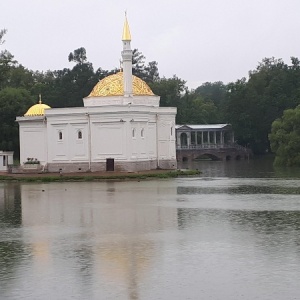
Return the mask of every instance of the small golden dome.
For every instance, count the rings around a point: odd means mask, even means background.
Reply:
[[[41,99],[38,104],[36,104],[29,108],[27,112],[26,112],[24,116],[43,116],[44,114],[44,110],[47,109],[51,108],[51,107],[45,104],[41,103]]]
[[[88,97],[94,97],[115,96],[120,96],[124,95],[124,89],[123,72],[118,72],[118,73],[108,76],[97,83]],[[137,77],[132,74],[133,95],[154,95],[154,94],[146,82]]]

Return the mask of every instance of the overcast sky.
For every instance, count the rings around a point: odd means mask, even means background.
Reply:
[[[9,50],[18,62],[30,69],[42,71],[69,68],[73,66],[68,60],[68,54],[79,47],[85,47],[88,59],[95,68],[111,69],[119,66],[120,52],[122,48],[121,38],[124,20],[124,13],[126,9],[132,37],[132,48],[138,48],[146,57],[146,61],[157,60],[160,76],[172,77],[175,73],[179,78],[186,80],[189,88],[195,88],[205,82],[222,81],[226,83],[248,76],[248,71],[253,70],[264,57],[282,58],[286,63],[290,63],[290,56],[300,57],[300,0],[129,0],[0,0],[0,29],[6,28],[8,32],[5,37],[6,42],[0,48]]]

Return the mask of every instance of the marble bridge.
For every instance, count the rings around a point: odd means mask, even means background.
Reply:
[[[221,160],[235,160],[248,159],[253,155],[250,149],[243,147],[237,144],[234,139],[234,133],[230,124],[206,124],[204,125],[176,125],[176,149],[177,161],[183,161],[200,159]]]

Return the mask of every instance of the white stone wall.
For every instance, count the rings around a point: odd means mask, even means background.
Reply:
[[[96,162],[103,161],[108,158],[112,158],[120,160],[127,160],[126,145],[126,128],[124,123],[119,121],[103,122],[98,122],[92,119],[91,122],[91,161]]]
[[[8,169],[8,165],[12,165],[13,163],[13,152],[9,151],[0,151],[0,172],[3,171],[7,171]]]
[[[95,97],[87,97],[83,99],[84,106],[87,107],[112,106],[116,106],[120,105],[125,106],[136,106],[134,105],[144,106],[159,107],[159,105],[160,97],[156,95],[137,95],[135,96],[130,96],[126,97],[122,96],[117,96]]]
[[[159,161],[164,160],[176,160],[176,148],[175,141],[176,143],[175,128],[175,115],[167,114],[161,114],[157,116],[158,136],[158,159]]]
[[[115,165],[123,171],[127,169],[136,171],[144,168],[149,169],[160,167],[175,168],[176,160],[175,133],[175,121],[176,109],[144,106],[104,106],[99,107],[65,108],[47,110],[44,118],[24,122],[20,122],[20,134],[21,158],[23,163],[28,157],[38,158],[44,164],[52,165],[52,169],[58,171],[60,164],[64,169],[73,171],[84,170],[103,169],[107,158],[115,159]],[[26,119],[31,117],[21,117]]]
[[[39,160],[41,164],[45,165],[47,161],[47,134],[46,127],[47,123],[45,121],[43,117],[21,117],[16,119],[19,120],[19,126],[20,148],[20,165],[27,161],[27,158],[33,158]]]
[[[89,128],[88,119],[84,113],[79,116],[56,116],[48,117],[47,121],[48,123],[47,127],[48,143],[48,162],[87,162],[89,158]],[[79,136],[79,132],[81,132],[81,139]]]

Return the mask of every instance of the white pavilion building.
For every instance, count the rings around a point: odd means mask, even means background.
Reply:
[[[62,108],[51,108],[40,101],[29,109],[25,115],[15,119],[19,123],[20,145],[20,163],[24,164],[29,159],[33,161],[39,161],[44,171],[55,172],[119,171],[126,171],[130,172],[155,169],[176,169],[175,118],[177,109],[169,107],[159,107],[160,97],[154,94],[148,85],[142,80],[132,74],[132,61],[131,36],[127,18],[125,18],[122,40],[123,44],[122,58],[123,62],[123,70],[98,82],[89,95],[83,99],[84,107]]]

